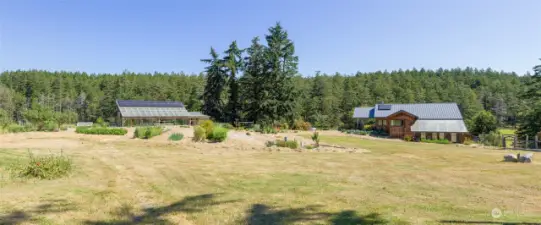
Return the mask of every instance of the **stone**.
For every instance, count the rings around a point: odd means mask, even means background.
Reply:
[[[531,163],[533,158],[533,153],[529,153],[520,157],[519,162],[527,163]]]
[[[512,154],[508,154],[504,156],[504,161],[507,162],[517,162],[517,158],[516,155]]]

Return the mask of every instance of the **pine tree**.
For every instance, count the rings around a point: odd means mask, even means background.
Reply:
[[[240,71],[242,71],[243,67],[243,61],[242,54],[244,50],[239,49],[236,41],[233,41],[229,47],[229,49],[225,51],[226,55],[223,60],[228,74],[229,96],[228,102],[226,107],[227,113],[226,117],[227,117],[226,121],[231,122],[237,121],[240,117],[240,108],[238,76]]]
[[[538,65],[533,68],[535,73],[531,78],[531,81],[527,84],[527,88],[521,96],[528,102],[529,107],[524,110],[522,114],[519,114],[519,118],[521,119],[517,133],[522,136],[527,135],[533,136],[541,131],[541,65]]]
[[[209,116],[217,120],[224,120],[224,105],[222,97],[222,93],[226,84],[226,73],[224,67],[224,62],[220,59],[218,54],[213,47],[211,49],[210,54],[212,59],[204,59],[200,61],[210,64],[205,68],[207,75],[207,79],[206,84],[204,90],[203,97],[204,103],[202,108],[204,113]]]
[[[274,27],[269,28],[269,33],[266,37],[267,45],[268,46],[265,50],[266,68],[265,82],[263,87],[269,94],[269,98],[265,99],[266,104],[262,105],[262,110],[268,122],[276,122],[283,118],[290,121],[293,120],[293,114],[295,90],[293,84],[292,79],[297,73],[298,58],[295,54],[295,50],[293,42],[288,38],[288,34],[278,22]]]
[[[259,43],[259,37],[254,37],[251,42],[251,46],[247,50],[248,56],[245,60],[245,72],[240,80],[241,88],[241,96],[245,120],[255,122],[259,122],[265,120],[264,114],[261,108],[265,108],[268,101],[263,101],[269,98],[269,90],[264,88],[265,76],[265,47]]]

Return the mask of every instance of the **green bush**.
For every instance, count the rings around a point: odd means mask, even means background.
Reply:
[[[408,135],[406,136],[404,136],[404,140],[408,142],[411,142],[413,139],[413,137]]]
[[[264,126],[261,132],[261,133],[266,134],[276,134],[277,132],[273,127],[269,126]]]
[[[502,138],[501,134],[496,131],[492,131],[492,132],[485,134],[481,134],[479,135],[479,139],[483,145],[501,147],[502,147]]]
[[[224,123],[219,125],[227,129],[235,129],[235,127],[229,123]]]
[[[46,121],[43,126],[41,131],[55,132],[59,131],[59,128],[57,122],[53,121]]]
[[[181,133],[174,133],[170,135],[168,139],[168,140],[173,141],[179,141],[183,139],[184,135]]]
[[[7,132],[12,133],[14,133],[27,132],[27,131],[25,127],[17,124],[11,124],[7,126],[6,127]]]
[[[448,144],[450,143],[449,140],[445,139],[421,139],[421,142],[429,143],[444,144]]]
[[[316,144],[316,146],[319,146],[320,140],[319,132],[314,132],[313,136],[312,134],[312,139]]]
[[[191,126],[187,125],[179,125],[180,128],[188,128]]]
[[[70,126],[65,124],[62,125],[58,128],[62,131],[66,131]]]
[[[228,129],[223,127],[215,127],[212,132],[211,135],[207,135],[207,137],[210,141],[217,142],[222,142],[226,140],[227,138]]]
[[[253,128],[251,129],[255,132],[262,132],[262,129],[260,124],[254,124]]]
[[[294,141],[277,140],[276,141],[276,146],[281,147],[285,147],[293,149],[297,149],[298,147],[298,142],[293,140]]]
[[[205,131],[206,138],[208,138],[209,135],[212,135],[212,132],[214,128],[214,124],[212,120],[207,120],[203,121],[200,125],[200,127],[202,127]]]
[[[473,142],[471,138],[467,137],[465,137],[464,140],[463,144],[465,145],[469,145],[473,144]]]
[[[163,129],[164,128],[155,126],[153,127],[137,127],[135,130],[134,134],[134,138],[145,139],[149,139],[156,136],[160,135],[163,131]]]
[[[14,164],[9,169],[14,176],[18,177],[27,178],[52,179],[59,178],[68,174],[72,171],[73,165],[72,161],[61,153],[60,155],[35,156],[29,151],[29,160],[25,161],[21,161]]]
[[[94,125],[101,127],[107,127],[108,125],[103,119],[102,117],[98,117]]]
[[[206,138],[206,134],[205,129],[199,126],[195,126],[194,129],[194,134],[193,141],[198,142],[204,141]]]
[[[125,135],[127,132],[127,130],[123,128],[117,128],[97,127],[81,127],[83,126],[75,128],[76,133],[86,134],[103,135]]]
[[[295,120],[293,125],[293,129],[296,130],[308,130],[313,126],[308,122],[303,121],[305,120],[300,119],[299,120]]]

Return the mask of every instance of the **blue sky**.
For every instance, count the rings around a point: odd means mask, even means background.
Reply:
[[[340,72],[350,74],[358,71],[395,70],[401,68],[451,68],[468,66],[516,72],[522,74],[541,62],[541,23],[541,0],[336,0],[276,0],[272,1],[242,0],[221,1],[141,0],[0,0],[0,70],[36,69],[118,73],[127,70],[137,72],[159,72],[183,71],[189,73],[200,73],[205,66],[199,59],[208,57],[210,45],[222,52],[234,39],[243,47],[248,47],[252,37],[265,35],[268,28],[279,20],[288,31],[291,39],[295,42],[296,52],[299,57],[299,72],[305,75],[313,75],[315,71],[330,73]]]

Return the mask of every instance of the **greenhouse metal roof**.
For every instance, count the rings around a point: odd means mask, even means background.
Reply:
[[[120,107],[184,107],[184,104],[180,102],[174,101],[157,101],[137,100],[117,100],[117,105]]]
[[[203,114],[199,112],[189,112],[185,109],[184,105],[180,102],[158,101],[125,100],[117,100],[117,105],[120,113],[123,118],[190,118],[208,118],[208,116]]]

